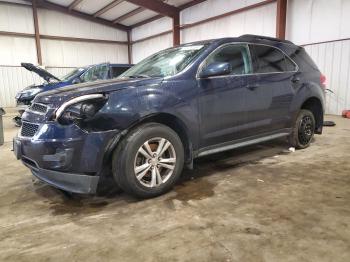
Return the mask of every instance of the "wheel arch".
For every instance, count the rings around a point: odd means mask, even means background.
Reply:
[[[316,123],[315,128],[315,133],[320,134],[322,133],[323,122],[324,112],[322,103],[320,99],[314,96],[308,98],[301,104],[300,109],[304,109],[308,110],[312,112],[315,118]]]
[[[193,154],[192,155],[193,150],[193,146],[192,141],[190,137],[190,133],[187,127],[183,121],[175,115],[167,113],[156,113],[145,116],[138,121],[132,124],[125,130],[112,139],[106,151],[104,159],[105,163],[110,161],[114,150],[118,145],[121,140],[132,130],[137,127],[143,124],[152,122],[162,124],[170,128],[176,132],[180,138],[182,142],[184,147],[185,159],[185,164],[190,168],[192,168]]]

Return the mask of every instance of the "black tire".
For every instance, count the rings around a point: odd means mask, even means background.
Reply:
[[[182,171],[184,162],[184,150],[181,140],[175,131],[164,125],[156,123],[147,123],[137,127],[129,132],[125,138],[120,142],[113,154],[112,163],[112,169],[114,178],[119,186],[126,192],[139,198],[151,198],[163,194],[171,189],[178,179]],[[136,163],[140,160],[140,152],[139,150],[146,141],[152,141],[152,139],[161,139],[162,137],[172,144],[169,147],[174,153],[176,161],[172,164],[173,166],[172,173],[165,168],[152,162],[152,159],[162,159],[157,157],[150,159],[144,158],[147,162],[143,163],[147,165],[157,165],[149,167],[153,169],[148,171],[144,177],[150,181],[140,180],[136,177],[135,170]],[[156,167],[160,175],[162,171],[166,174],[167,180],[164,179],[165,182],[153,187],[151,182],[153,173],[153,171]],[[151,187],[144,186],[147,183],[151,183]],[[158,176],[155,183],[159,183]]]
[[[302,149],[307,148],[310,144],[314,135],[315,129],[315,119],[313,113],[310,111],[305,109],[301,109],[303,110],[300,110],[295,123],[291,134],[289,138],[290,145],[296,148],[297,149]]]

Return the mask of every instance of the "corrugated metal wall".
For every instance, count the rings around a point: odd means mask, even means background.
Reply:
[[[133,63],[137,63],[146,57],[156,52],[167,48],[172,46],[172,33],[164,35],[151,39],[136,43],[132,45],[132,59]],[[137,27],[132,30],[132,41],[134,41],[150,36],[167,31],[172,30],[172,19],[167,17],[162,18],[142,26]]]
[[[238,36],[246,33],[255,34],[261,34],[269,36],[275,36],[275,30],[276,4],[274,3],[262,7],[242,13],[233,15],[214,21],[199,25],[186,29],[181,29],[181,43],[185,43],[195,41],[206,39],[230,36]],[[263,1],[261,0],[209,0],[184,10],[180,14],[180,21],[181,25],[192,23],[214,16],[245,7]],[[133,63],[136,63],[155,52],[172,46],[172,33],[151,39],[133,45]],[[136,40],[167,31],[172,29],[172,20],[169,18],[162,18],[145,25],[138,27],[132,30],[132,41]]]
[[[93,43],[41,39],[43,66],[56,75],[61,76],[65,74],[74,67],[104,62],[119,63],[128,63],[128,56],[127,45],[115,44]],[[30,38],[7,36],[0,36],[0,106],[7,107],[11,107],[15,106],[15,94],[21,89],[34,83],[41,83],[40,78],[34,76],[26,70],[20,67],[20,62],[29,62],[37,65],[36,47],[34,38]],[[84,20],[71,16],[45,9],[38,9],[39,30],[41,34],[46,35],[106,40],[123,41],[127,40],[126,32]],[[33,17],[31,6],[18,6],[0,3],[0,31],[4,31],[34,34]]]
[[[164,49],[171,47],[173,43],[172,33],[171,33],[164,35],[144,41],[137,43],[133,44],[132,48],[133,52],[132,51],[133,59],[133,63],[136,63],[147,57],[152,54]]]
[[[26,87],[34,84],[37,85],[43,83],[44,80],[35,74],[30,72],[27,70],[19,66],[0,66],[0,103],[1,107],[13,107],[15,104],[15,97],[16,93]],[[73,69],[68,67],[64,68],[53,67],[49,68],[46,68],[48,71],[57,76],[63,76]]]
[[[343,109],[350,109],[350,40],[334,41],[339,39],[350,38],[350,0],[336,0],[328,1],[326,0],[288,0],[287,29],[287,38],[300,45],[306,45],[305,48],[310,55],[327,78],[327,87],[333,92],[327,92],[326,99],[326,113],[333,114],[340,114]],[[318,42],[332,41],[328,43],[320,43]]]
[[[311,45],[304,47],[317,64],[321,71],[327,78],[327,88],[331,90],[326,92],[326,112],[329,114],[341,114],[342,110],[350,108],[350,40],[342,41],[320,44]]]
[[[224,37],[238,36],[244,34],[261,34],[269,36],[275,36],[276,3],[271,3],[271,4],[241,13],[236,14],[190,28],[181,30],[181,41],[185,43],[199,40]],[[262,2],[262,0],[238,0],[234,1],[228,0],[209,0],[184,10],[181,13],[181,24],[189,24],[228,12],[240,9],[247,6]]]

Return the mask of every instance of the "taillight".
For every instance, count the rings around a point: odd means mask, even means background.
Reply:
[[[321,73],[320,78],[320,83],[322,88],[326,89],[326,76]]]

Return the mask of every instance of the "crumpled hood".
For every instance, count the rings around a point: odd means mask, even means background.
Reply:
[[[41,93],[35,97],[33,102],[37,102],[46,104],[59,105],[71,99],[84,95],[98,93],[107,93],[127,88],[131,88],[133,87],[155,85],[160,84],[163,80],[163,78],[157,77],[156,78],[128,79],[118,79],[104,80],[92,82],[73,85],[68,86],[64,87]]]

